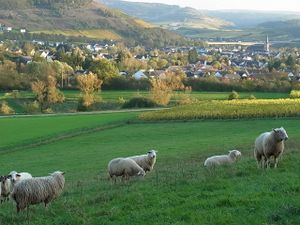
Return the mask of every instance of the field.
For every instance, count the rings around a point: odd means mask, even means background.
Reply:
[[[63,194],[46,209],[41,205],[31,206],[28,220],[25,211],[17,216],[13,203],[0,204],[0,224],[72,224],[154,225],[179,225],[202,224],[206,225],[275,224],[299,224],[300,216],[300,172],[299,134],[300,120],[296,119],[232,120],[213,120],[186,122],[143,122],[138,120],[136,113],[109,114],[50,117],[0,118],[1,132],[0,145],[3,149],[0,160],[2,175],[12,170],[31,172],[35,176],[45,175],[55,170],[66,171],[66,186]],[[116,157],[143,153],[150,149],[158,149],[158,159],[154,170],[143,179],[133,179],[129,182],[113,184],[107,179],[106,167],[109,160]],[[286,144],[286,149],[278,168],[265,171],[258,170],[252,155],[254,138],[260,133],[283,125],[290,136]],[[206,157],[215,154],[225,153],[231,149],[239,149],[244,157],[234,166],[208,172],[202,166]],[[50,135],[57,138],[52,142],[36,146],[24,146],[15,150],[11,147],[23,143],[34,143]],[[91,131],[78,135],[70,135],[83,129]]]
[[[267,118],[290,117],[295,117],[300,116],[300,99],[262,99],[256,100],[241,99],[237,100],[225,100],[201,101],[197,103],[193,104],[183,105],[159,111],[149,112],[145,112],[139,117],[144,120],[184,120],[207,119],[230,119],[253,118]]]
[[[119,109],[124,101],[127,101],[132,98],[138,96],[149,97],[149,92],[147,91],[108,91],[104,90],[98,94],[101,99],[103,104],[99,110],[108,110]],[[24,91],[22,91],[17,94],[17,98],[14,98],[11,93],[0,92],[0,101],[7,101],[9,106],[12,107],[17,114],[23,114],[27,112],[24,107],[24,103],[29,101],[30,103],[34,97],[33,93]],[[78,100],[80,94],[78,90],[68,90],[63,92],[66,98],[65,104],[59,104],[53,107],[54,112],[73,112],[77,110]],[[230,92],[192,92],[191,97],[200,101],[205,100],[223,100],[228,99]],[[239,94],[241,99],[247,99],[250,95],[254,95],[258,99],[269,99],[288,98],[290,94],[286,93],[272,93],[250,92],[241,92]],[[175,103],[179,99],[178,94],[172,99],[172,103]]]

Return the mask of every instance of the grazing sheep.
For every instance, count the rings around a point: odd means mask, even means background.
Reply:
[[[153,150],[151,150],[147,152],[147,154],[135,156],[127,157],[131,159],[132,159],[141,167],[142,167],[145,172],[150,171],[152,170],[156,162],[156,155],[157,151]]]
[[[284,143],[288,138],[288,137],[287,133],[283,127],[279,128],[278,128],[271,130],[273,131],[263,133],[258,136],[255,141],[254,155],[256,159],[258,168],[263,168],[267,167],[268,168],[270,167],[271,159],[272,155],[274,158],[274,168],[277,168],[278,164],[279,158],[283,152],[284,148]]]
[[[114,178],[115,182],[116,181],[115,177],[121,176],[126,179],[127,179],[132,176],[145,176],[145,172],[134,160],[127,158],[115,158],[108,163],[108,171],[111,178]]]
[[[241,158],[241,152],[237,150],[232,150],[230,151],[229,151],[228,155],[218,155],[210,157],[205,160],[204,165],[206,167],[212,167],[226,165],[234,163],[240,156]]]
[[[29,205],[36,204],[44,202],[45,206],[54,199],[58,197],[62,192],[65,183],[64,172],[56,171],[49,176],[43,177],[38,177],[24,180],[17,182],[15,186],[11,195],[12,199],[16,202],[16,208],[18,212],[27,208],[28,210]]]

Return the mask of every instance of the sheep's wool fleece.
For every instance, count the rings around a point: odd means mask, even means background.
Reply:
[[[23,203],[22,205],[36,204],[43,202],[49,202],[54,199],[60,195],[64,187],[65,179],[62,173],[56,172],[49,176],[45,177],[40,177],[24,180],[16,184],[12,194],[13,199],[18,203]]]

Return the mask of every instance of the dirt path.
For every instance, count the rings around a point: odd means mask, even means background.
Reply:
[[[44,114],[34,114],[30,115],[22,114],[17,114],[4,116],[0,116],[0,120],[2,118],[10,118],[29,117],[42,117],[61,116],[67,116],[86,115],[90,115],[105,114],[118,113],[137,112],[155,111],[160,110],[169,109],[167,108],[152,108],[150,109],[135,109],[117,110],[100,111],[86,112],[82,112],[66,113],[62,113]]]

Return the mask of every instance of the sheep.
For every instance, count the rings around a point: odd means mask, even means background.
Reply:
[[[0,179],[0,201],[1,203],[9,200],[9,196],[11,192],[12,188],[11,182],[9,178],[7,177],[9,176],[1,176]]]
[[[47,208],[47,204],[56,198],[62,193],[65,183],[64,172],[56,171],[48,176],[42,177],[37,177],[23,180],[17,183],[16,184],[11,195],[12,199],[16,202],[16,208],[18,212],[27,208],[28,211],[30,205],[41,203],[43,202]]]
[[[1,196],[1,202],[9,200],[9,196],[13,189],[15,184],[20,181],[26,179],[32,178],[32,175],[26,172],[18,173],[16,171],[12,171],[6,176],[2,176],[1,181],[1,186],[2,192],[0,196]]]
[[[274,159],[274,168],[277,168],[279,159],[282,154],[284,150],[284,141],[288,141],[288,136],[286,130],[282,127],[280,128],[272,129],[272,131],[263,133],[258,136],[255,141],[254,155],[257,162],[257,167],[260,168],[265,168],[265,167],[269,168],[271,163],[271,158],[273,155]]]
[[[127,157],[131,159],[132,159],[141,167],[142,167],[145,172],[147,172],[153,170],[153,168],[156,162],[156,155],[157,151],[153,150],[151,150],[147,152],[147,154],[135,156]]]
[[[208,168],[217,166],[228,165],[234,163],[240,156],[241,158],[241,152],[237,150],[232,150],[230,151],[229,151],[228,155],[218,155],[207,158],[204,163],[204,166]]]
[[[122,179],[129,179],[129,177],[134,176],[145,176],[145,172],[134,160],[127,158],[114,158],[116,159],[112,159],[108,164],[108,171],[111,179],[115,178],[114,179],[114,181],[116,181],[116,177],[121,176],[124,178]]]

